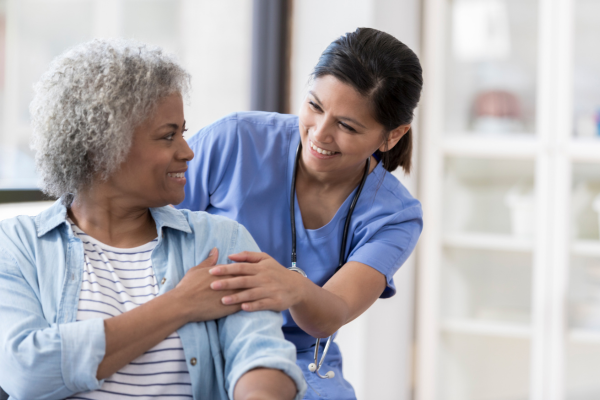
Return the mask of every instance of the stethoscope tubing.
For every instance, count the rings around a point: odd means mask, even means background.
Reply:
[[[291,266],[289,269],[299,273],[306,277],[306,273],[300,268],[296,266],[297,257],[296,248],[295,204],[295,192],[297,168],[301,154],[302,145],[301,142],[297,146],[292,177],[290,200],[290,216],[292,235],[292,243]],[[351,203],[345,222],[340,249],[339,262],[334,274],[346,263],[346,245],[351,218],[369,173],[370,167],[370,156],[366,161],[363,175],[360,183]],[[321,339],[317,338],[314,355],[314,363],[309,364],[308,369],[322,379],[327,379],[335,377],[334,371],[328,371],[325,375],[321,375],[319,371],[324,361],[334,335],[330,335],[327,339],[320,362],[318,356]]]

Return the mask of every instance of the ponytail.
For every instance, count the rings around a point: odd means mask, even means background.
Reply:
[[[412,127],[411,127],[395,146],[391,149],[384,152],[377,150],[376,155],[380,158],[384,168],[388,171],[392,172],[401,166],[406,174],[410,174],[412,155],[412,150],[413,146],[412,139]]]

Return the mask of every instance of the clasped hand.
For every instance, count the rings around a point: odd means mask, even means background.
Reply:
[[[284,311],[301,301],[301,289],[306,278],[295,272],[288,270],[267,254],[245,251],[228,257],[236,263],[216,266],[209,270],[210,274],[224,279],[217,280],[211,283],[210,287],[215,291],[232,290],[238,290],[232,294],[227,293],[221,300],[224,305],[234,305],[241,304],[241,308],[245,311],[256,311],[263,310]],[[233,277],[224,277],[227,275],[233,275]]]
[[[218,319],[234,313],[240,310],[241,306],[238,304],[227,305],[221,301],[222,293],[217,293],[209,287],[217,278],[208,273],[210,267],[215,266],[218,256],[218,251],[215,247],[211,252],[207,259],[195,267],[190,268],[175,288],[174,293],[178,298],[177,303],[185,312],[186,318],[186,322],[197,322]],[[234,295],[237,291],[227,291],[227,295]]]

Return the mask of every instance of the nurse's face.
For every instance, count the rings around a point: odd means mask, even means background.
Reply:
[[[310,172],[340,174],[362,171],[365,160],[369,157],[378,149],[385,151],[384,140],[384,127],[375,120],[372,115],[369,100],[362,96],[351,86],[342,82],[333,76],[327,75],[314,80],[302,105],[299,114],[299,125],[302,143],[302,160],[305,166]]]

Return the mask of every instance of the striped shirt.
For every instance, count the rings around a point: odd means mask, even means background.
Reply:
[[[125,249],[108,246],[87,235],[69,219],[74,234],[82,240],[84,251],[83,277],[78,306],[77,317],[78,321],[96,318],[106,319],[126,312],[156,297],[159,291],[151,261],[151,254],[157,244],[157,239],[138,247]],[[191,382],[181,341],[176,331],[159,344],[142,355],[105,380],[101,388],[96,391],[75,394],[68,399],[129,399],[133,398],[178,400],[192,398]]]

